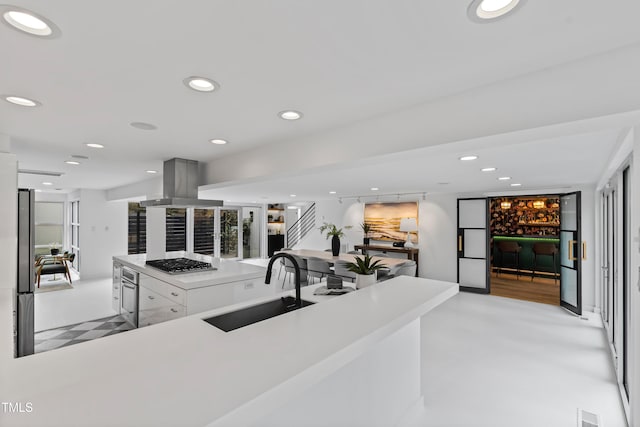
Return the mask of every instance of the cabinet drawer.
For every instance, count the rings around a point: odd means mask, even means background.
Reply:
[[[147,288],[181,305],[185,305],[186,301],[186,291],[170,284],[154,278],[147,275],[141,274],[139,278],[141,287]]]
[[[138,318],[139,327],[147,326],[185,316],[186,314],[186,307],[182,305],[178,304],[166,297],[145,287],[140,287],[139,292],[139,320]]]

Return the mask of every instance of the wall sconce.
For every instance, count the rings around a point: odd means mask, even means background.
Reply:
[[[545,201],[541,200],[537,200],[533,202],[533,207],[536,209],[542,209],[546,207],[546,205]]]
[[[507,201],[504,201],[500,203],[500,207],[505,210],[511,208],[511,202]]]

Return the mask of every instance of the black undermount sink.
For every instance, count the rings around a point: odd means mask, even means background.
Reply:
[[[302,307],[295,304],[295,297],[288,296],[271,301],[209,318],[203,320],[212,325],[226,332],[230,331],[255,323],[272,318],[300,308],[314,304],[314,303],[301,299]]]

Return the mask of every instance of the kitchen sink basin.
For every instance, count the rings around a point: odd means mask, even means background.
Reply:
[[[279,299],[252,306],[235,311],[204,319],[208,323],[226,332],[227,332],[283,314],[301,308],[294,305],[295,301],[294,297],[287,296]],[[302,299],[302,307],[308,306],[314,303]]]

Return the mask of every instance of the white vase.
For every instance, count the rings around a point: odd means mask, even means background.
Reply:
[[[364,288],[370,286],[375,283],[376,283],[376,274],[364,275],[360,274],[356,274],[356,288],[359,289]]]

